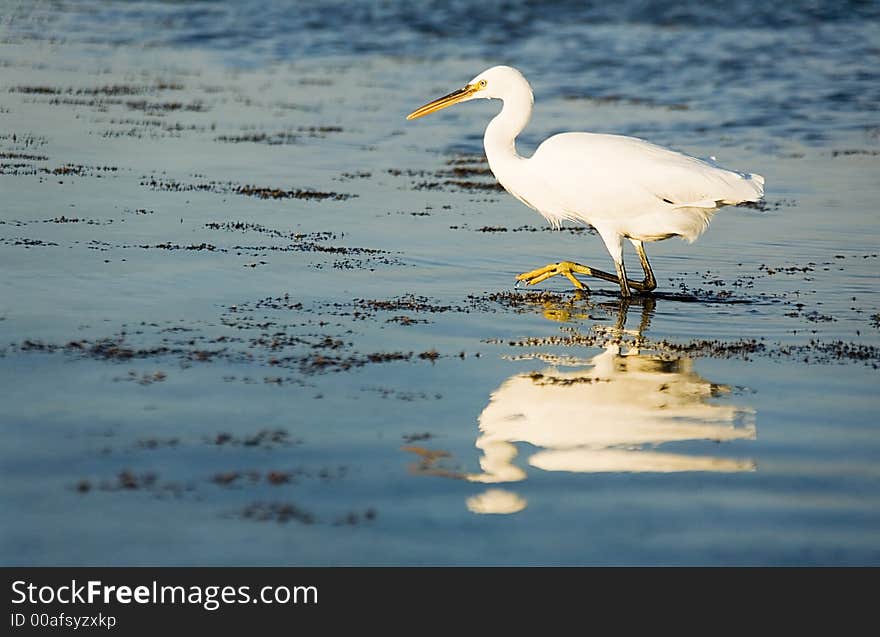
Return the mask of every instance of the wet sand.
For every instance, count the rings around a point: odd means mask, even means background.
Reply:
[[[585,295],[556,279],[529,290],[513,289],[515,274],[566,257],[607,269],[605,248],[589,227],[551,228],[497,186],[480,152],[480,133],[493,107],[480,104],[412,124],[402,120],[410,108],[479,70],[454,59],[439,72],[426,61],[379,56],[280,63],[257,69],[229,69],[207,54],[161,49],[106,49],[10,38],[0,44],[0,265],[0,364],[4,509],[16,512],[3,532],[3,564],[880,564],[877,402],[880,331],[876,199],[879,138],[859,127],[817,146],[747,128],[733,136],[705,127],[714,115],[688,103],[636,96],[542,95],[524,147],[569,123],[599,121],[625,132],[651,120],[657,141],[767,175],[767,199],[759,205],[723,209],[698,244],[665,241],[647,247],[660,283],[656,295],[627,302],[598,280]]]

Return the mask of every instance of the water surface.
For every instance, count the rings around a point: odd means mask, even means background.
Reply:
[[[880,564],[880,433],[876,423],[880,330],[876,196],[880,153],[880,24],[875,6],[861,3],[722,3],[687,8],[668,2],[603,5],[508,3],[502,12],[485,3],[285,3],[265,2],[136,3],[112,2],[5,3],[0,56],[0,348],[2,504],[11,513],[0,531],[0,560],[9,564]],[[481,132],[498,105],[474,102],[410,123],[405,113],[500,62],[520,67],[536,89],[536,115],[519,142],[524,155],[550,134],[572,129],[636,135],[767,177],[766,203],[723,209],[693,246],[673,240],[647,246],[660,286],[655,297],[623,304],[612,287],[596,281],[587,295],[554,278],[529,291],[513,290],[514,275],[565,257],[609,269],[603,242],[584,228],[548,229],[540,217],[495,187],[482,156]]]

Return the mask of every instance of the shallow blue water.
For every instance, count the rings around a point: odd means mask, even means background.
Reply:
[[[0,47],[0,453],[2,506],[13,513],[0,530],[0,561],[5,564],[880,564],[880,433],[876,425],[880,300],[877,289],[880,24],[876,3],[579,3],[285,3],[267,2],[69,2],[4,4]],[[539,217],[503,192],[443,183],[456,165],[480,169],[481,136],[494,104],[469,104],[408,124],[404,114],[499,62],[519,66],[534,85],[537,112],[518,144],[525,155],[550,134],[572,128],[636,135],[767,177],[765,208],[724,208],[697,244],[668,241],[648,246],[662,294],[626,306],[601,282],[585,297],[556,279],[540,286],[553,294],[511,293],[514,274],[563,257],[608,267],[602,241],[586,232],[548,232]],[[339,194],[325,199],[253,198],[243,186]],[[479,171],[464,178],[491,184]]]

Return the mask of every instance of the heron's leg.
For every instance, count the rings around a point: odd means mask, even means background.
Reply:
[[[619,282],[621,290],[621,297],[628,298],[632,296],[623,261],[615,261],[615,263],[618,275],[617,279]]]
[[[632,296],[631,288],[641,291],[643,288],[643,283],[628,280],[625,271],[622,240],[625,236],[613,228],[594,226],[603,240],[610,255],[615,263],[617,277],[612,276],[606,280],[616,281],[620,286],[622,298],[628,298]]]
[[[645,251],[643,245],[642,241],[634,239],[630,239],[639,257],[645,276],[642,286],[640,290],[646,292],[654,290],[656,287],[656,281]]]
[[[579,290],[589,289],[573,275],[573,272],[590,275],[592,275],[594,271],[590,268],[568,261],[555,262],[540,268],[518,275],[516,278],[518,282],[524,282],[528,285],[534,285],[557,275],[563,275]]]
[[[552,277],[560,274],[569,279],[576,288],[580,290],[587,289],[585,285],[572,275],[573,266],[578,266],[575,263],[566,261],[549,264],[548,265],[519,275],[516,278],[518,282],[524,282],[528,285],[534,285]]]
[[[577,289],[587,289],[573,274],[577,273],[598,278],[620,285],[622,296],[626,298],[631,297],[631,288],[640,291],[646,291],[653,288],[648,286],[653,284],[653,275],[648,275],[650,268],[643,250],[639,252],[643,265],[646,269],[646,279],[642,282],[627,280],[623,263],[622,242],[623,236],[614,230],[597,228],[616,266],[617,275],[569,261],[560,261],[517,276],[518,281],[531,285],[539,283],[559,273],[568,278]],[[642,243],[638,242],[637,251]]]
[[[620,278],[607,272],[569,261],[563,261],[549,264],[541,268],[521,274],[516,277],[518,282],[524,282],[528,285],[534,285],[560,274],[569,279],[577,289],[589,289],[573,275],[582,274],[614,283],[620,284]],[[639,291],[643,291],[643,282],[627,280],[628,287]]]

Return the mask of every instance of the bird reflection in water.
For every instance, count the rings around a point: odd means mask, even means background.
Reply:
[[[653,299],[642,299],[641,320],[637,330],[626,330],[628,302],[623,300],[617,308],[617,323],[612,327],[593,326],[603,351],[576,367],[563,370],[559,364],[538,371],[513,375],[492,393],[488,404],[478,418],[479,434],[475,445],[481,452],[479,473],[454,475],[473,482],[495,484],[526,480],[527,472],[517,460],[520,442],[539,449],[527,458],[527,465],[541,470],[588,473],[607,472],[733,472],[754,471],[755,465],[751,460],[656,450],[661,445],[674,442],[751,440],[756,437],[753,409],[714,402],[711,398],[730,392],[729,388],[711,382],[694,372],[692,359],[643,352],[641,347],[654,305]],[[526,500],[514,493],[494,487],[468,500],[468,508],[475,513],[513,513],[526,508]],[[543,313],[549,319],[564,321],[588,317],[590,307],[544,302]],[[452,475],[431,463],[426,473]]]

